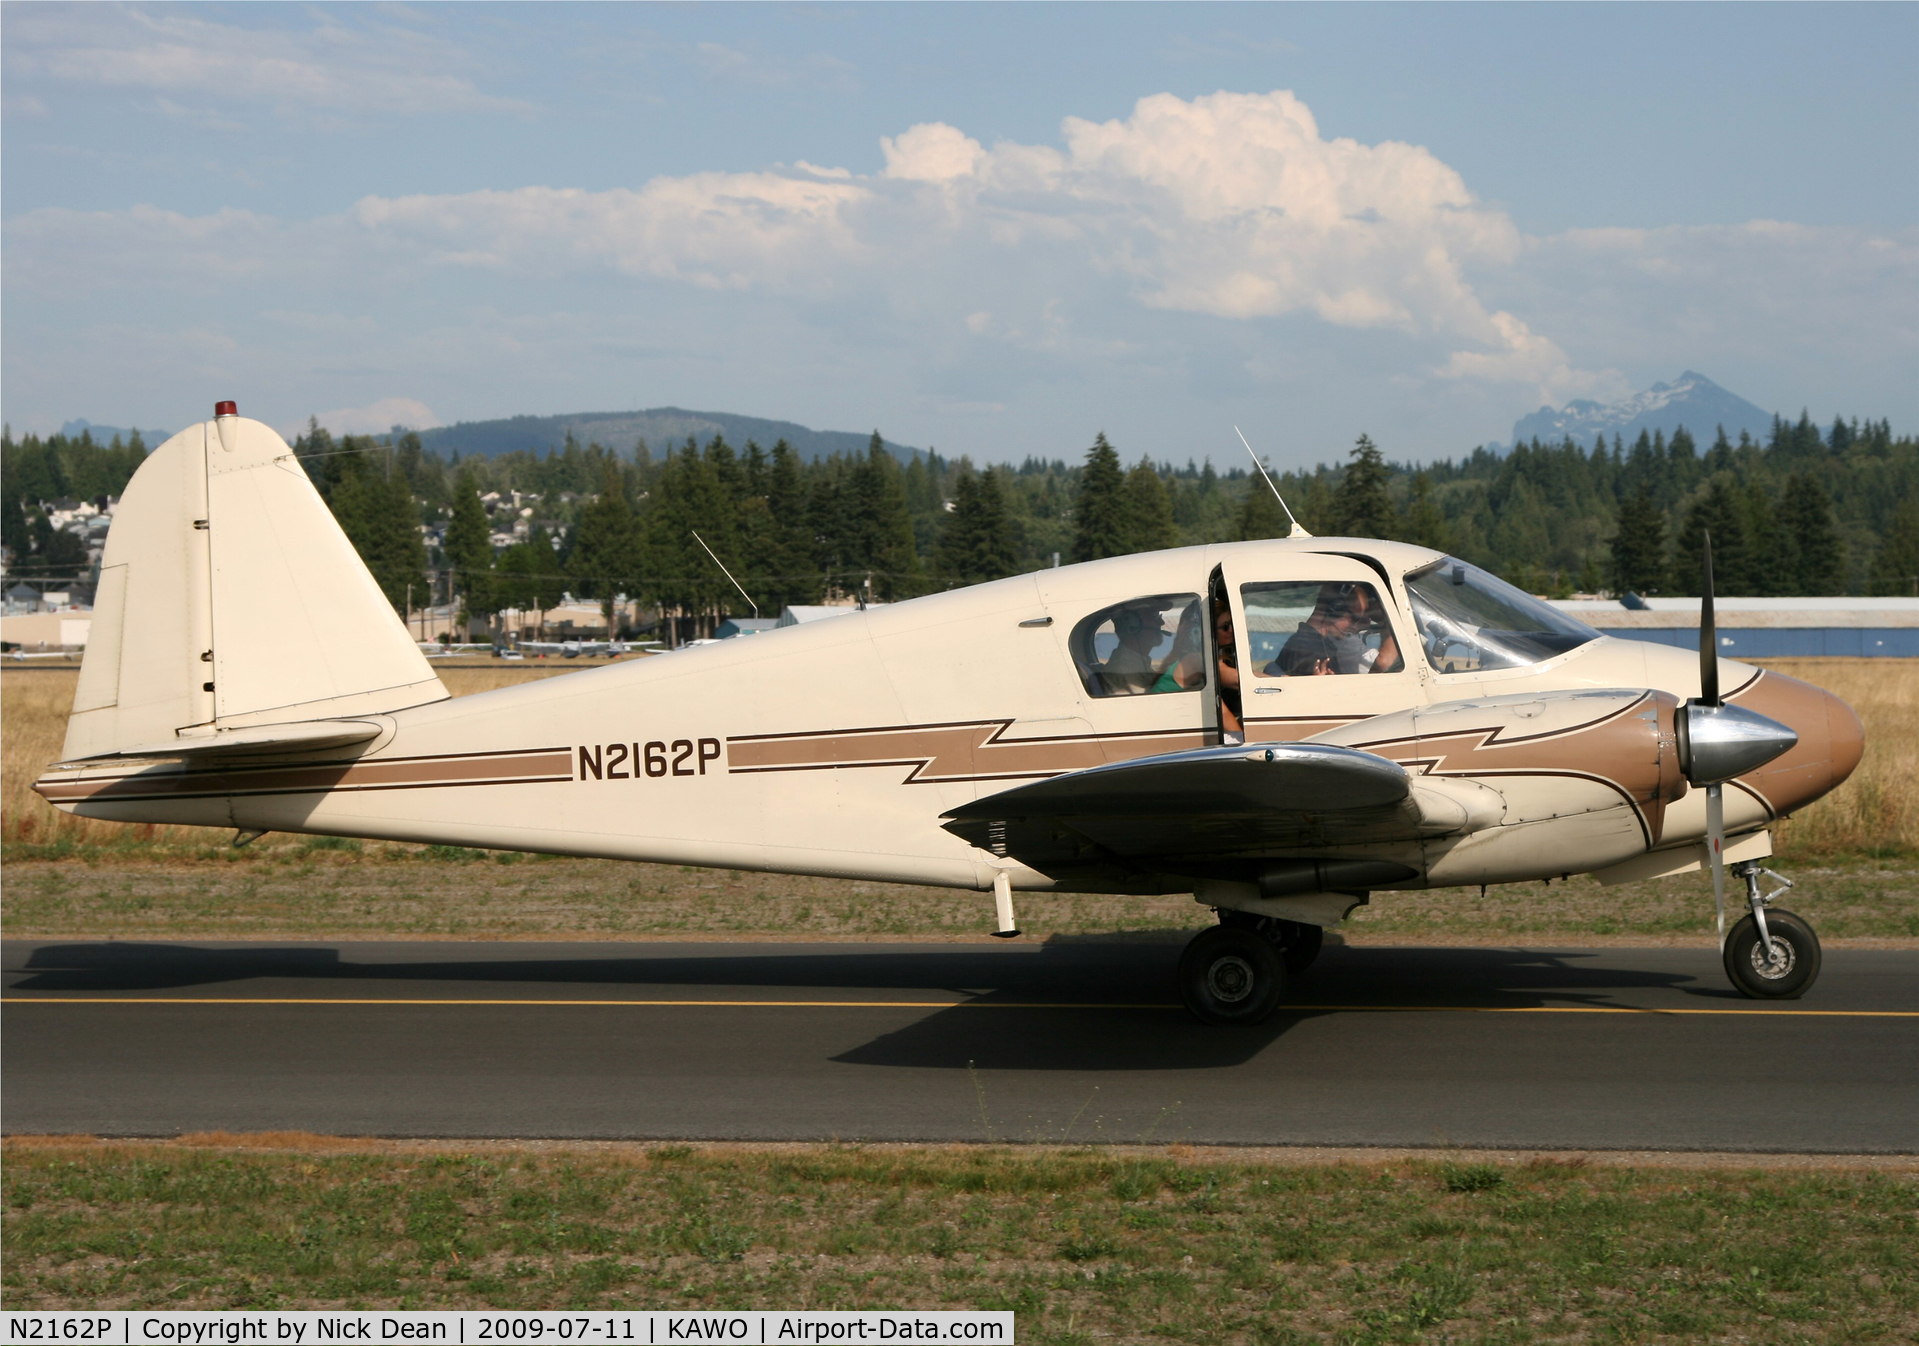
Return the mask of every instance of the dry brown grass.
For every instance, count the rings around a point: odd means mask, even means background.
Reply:
[[[1767,666],[1833,692],[1858,711],[1866,730],[1865,754],[1858,770],[1841,788],[1783,824],[1775,835],[1781,856],[1852,854],[1910,856],[1919,852],[1919,660],[1833,658],[1767,661]]]
[[[1801,659],[1767,661],[1767,666],[1833,691],[1857,710],[1867,730],[1864,762],[1846,785],[1784,824],[1777,837],[1782,858],[1797,859],[1851,854],[1886,858],[1919,855],[1919,660]],[[230,834],[210,829],[178,827],[133,827],[61,815],[31,793],[30,784],[47,764],[58,758],[77,672],[38,668],[0,672],[0,840],[10,844],[128,847],[130,843],[149,853],[179,853],[226,843]],[[439,670],[456,697],[577,670],[577,665],[532,666],[483,661]]]

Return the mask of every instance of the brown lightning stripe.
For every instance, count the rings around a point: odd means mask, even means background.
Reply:
[[[1579,724],[1532,734],[1513,734],[1511,724],[1483,725],[1430,734],[1422,733],[1350,745],[1393,760],[1419,775],[1468,776],[1534,776],[1585,779],[1610,789],[1632,808],[1650,847],[1662,836],[1665,806],[1686,792],[1670,725],[1677,699],[1663,692],[1646,691],[1626,704]]]
[[[1249,714],[1243,717],[1244,730],[1248,742],[1296,742],[1311,739],[1316,735],[1354,723],[1368,717],[1360,716],[1348,716],[1333,718],[1309,716],[1255,716]]]
[[[735,774],[873,767],[908,767],[902,783],[914,784],[985,780],[1043,778],[1119,760],[1206,746],[1215,737],[1198,728],[1012,739],[1003,737],[1015,721],[1003,719],[941,724],[734,737],[728,740],[728,771]]]
[[[84,773],[57,773],[42,777],[33,788],[50,802],[215,798],[329,792],[355,792],[572,781],[571,750],[565,747],[313,763],[148,770],[129,775],[89,776]]]

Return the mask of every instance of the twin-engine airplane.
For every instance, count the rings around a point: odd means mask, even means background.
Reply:
[[[354,836],[945,886],[995,893],[999,933],[1014,934],[1013,892],[1191,893],[1220,919],[1191,942],[1178,969],[1181,998],[1204,1021],[1257,1023],[1317,953],[1323,933],[1373,893],[1520,882],[1590,873],[1611,884],[1711,866],[1718,894],[1726,862],[1744,882],[1749,914],[1722,936],[1727,974],[1750,997],[1798,997],[1817,977],[1821,950],[1812,929],[1761,892],[1772,824],[1837,787],[1860,761],[1863,729],[1848,705],[1807,683],[1717,657],[1708,599],[1700,655],[1603,636],[1473,566],[1409,544],[1309,537],[1179,549],[1053,569],[676,653],[451,700],[279,435],[226,404],[152,453],[128,485],[109,538],[63,757],[35,785],[58,808],[92,818]]]

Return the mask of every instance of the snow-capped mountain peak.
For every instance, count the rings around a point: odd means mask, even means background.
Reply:
[[[1725,389],[1699,373],[1688,370],[1672,383],[1656,383],[1649,389],[1612,402],[1602,403],[1584,399],[1574,400],[1557,410],[1546,406],[1514,423],[1512,444],[1538,439],[1543,443],[1558,443],[1569,436],[1587,447],[1597,435],[1619,436],[1629,444],[1642,431],[1660,431],[1669,436],[1682,424],[1703,444],[1709,442],[1720,425],[1735,440],[1742,429],[1761,439],[1771,429],[1773,414]]]

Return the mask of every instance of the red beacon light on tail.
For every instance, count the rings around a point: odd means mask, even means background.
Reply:
[[[215,417],[237,416],[237,403],[233,401],[218,401],[215,408]]]

